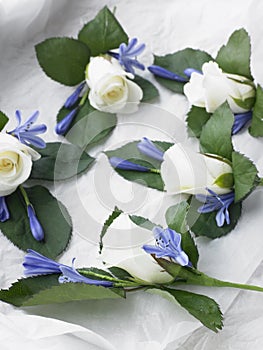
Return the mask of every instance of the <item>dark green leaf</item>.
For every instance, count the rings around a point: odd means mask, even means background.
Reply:
[[[212,299],[206,296],[186,291],[167,288],[165,288],[165,291],[169,292],[177,301],[182,307],[186,309],[189,313],[200,321],[203,325],[212,330],[216,332],[220,329],[222,329],[223,325],[222,319],[223,319],[221,311],[218,304]]]
[[[155,226],[159,226],[150,221],[150,220],[140,216],[133,215],[129,215],[130,220],[136,225],[149,230],[152,231]]]
[[[227,159],[231,161],[231,159],[233,148],[231,138],[233,122],[234,122],[234,117],[231,111],[227,102],[225,102],[217,109],[204,126],[201,133],[200,138],[200,148],[203,153],[208,153],[217,155]]]
[[[213,60],[213,59],[210,55],[203,51],[191,49],[192,48],[186,48],[186,49],[179,51],[175,53],[162,56],[155,56],[154,65],[158,65],[175,73],[183,77],[188,78],[184,74],[184,70],[187,68],[193,68],[201,71],[203,63]],[[169,89],[177,93],[183,93],[183,89],[184,83],[182,83],[162,78],[156,77],[159,83]]]
[[[57,143],[47,143],[46,148],[37,151],[42,155],[40,159],[34,162],[31,174],[29,179],[39,179],[52,181],[55,180],[64,180],[70,178],[87,170],[89,166],[93,163],[94,159],[84,152],[78,147],[72,144],[64,144],[56,142]]]
[[[115,207],[113,211],[107,219],[104,224],[101,231],[100,236],[100,248],[99,252],[101,253],[103,246],[103,238],[105,235],[107,231],[110,226],[114,221],[115,219],[119,217],[121,213],[123,213],[124,212],[116,207]]]
[[[216,58],[216,62],[217,62],[224,72],[241,75],[246,77],[252,79],[250,68],[250,59],[251,51],[250,38],[246,30],[243,28],[233,32],[228,41],[226,45],[222,46],[219,51]]]
[[[242,207],[241,202],[230,205],[229,209],[230,220],[230,224],[228,225],[225,223],[222,227],[218,227],[216,223],[216,218],[217,210],[210,213],[202,214],[197,213],[197,209],[203,204],[198,201],[193,197],[192,198],[190,208],[188,212],[187,219],[188,224],[192,232],[197,236],[205,236],[214,239],[223,236],[227,234],[234,229],[237,223],[239,218],[241,215],[241,211]]]
[[[113,157],[119,157],[137,164],[144,165],[150,168],[155,169],[160,169],[160,162],[142,154],[140,152],[137,147],[138,141],[134,141],[125,145],[120,148],[113,151],[109,151],[105,152],[108,158]],[[160,174],[156,173],[121,170],[115,168],[116,172],[123,177],[128,180],[136,182],[148,187],[154,188],[160,190],[164,190],[164,185],[162,180]],[[173,144],[166,142],[152,141],[156,146],[163,151],[166,151]]]
[[[167,209],[165,216],[168,227],[172,229],[181,234],[182,239],[181,242],[181,246],[184,252],[188,255],[189,259],[195,268],[197,265],[199,256],[197,248],[193,238],[190,233],[187,229],[187,224],[186,220],[188,211],[189,209],[189,205],[186,201],[182,201],[182,202],[171,207]]]
[[[1,110],[0,112],[0,131],[4,128],[7,123],[9,119]]]
[[[45,232],[45,238],[43,242],[39,242],[34,239],[31,232],[27,215],[27,210],[24,201],[21,196],[19,190],[6,197],[6,201],[11,215],[9,220],[3,223],[0,223],[0,228],[3,234],[14,244],[19,248],[23,250],[32,249],[50,258],[55,258],[65,250],[71,237],[72,228],[71,225],[71,220],[66,208],[51,195],[48,190],[41,186],[35,186],[35,187],[25,189],[30,201],[33,205],[39,220]]]
[[[242,154],[238,152],[233,152],[232,157],[232,164],[235,188],[235,201],[237,202],[242,200],[251,193],[256,185],[257,176],[258,172],[256,167],[251,160]]]
[[[100,54],[105,53],[109,50],[113,49],[118,48],[121,43],[128,43],[128,37],[123,29],[120,24],[110,10],[105,6],[97,15],[94,19],[86,24],[80,31],[78,35],[78,39],[86,44],[90,48],[92,56],[96,56]]]
[[[252,121],[251,125],[249,129],[250,134],[255,137],[263,136],[263,91],[262,87],[259,85],[257,86],[256,95],[256,100],[253,111],[252,117]]]
[[[131,280],[129,279],[133,278],[127,271],[121,268],[117,267],[112,267],[108,269],[110,270],[109,271],[116,277],[122,280]]]
[[[72,123],[71,128],[65,136],[70,142],[74,144],[83,149],[93,146],[99,142],[111,133],[115,127],[117,122],[116,114],[101,112],[96,110],[90,105],[89,100],[86,100],[85,104],[83,105]],[[70,112],[68,109],[62,108],[59,112],[57,116],[57,121],[61,120]]]
[[[149,81],[137,75],[136,75],[133,81],[140,86],[143,92],[143,97],[141,101],[142,102],[146,102],[151,100],[159,96],[159,93],[156,87]]]
[[[69,302],[70,301],[93,300],[106,299],[110,298],[111,299],[120,298],[121,296],[115,288],[107,288],[91,285],[80,283],[69,283],[59,284],[58,279],[58,275],[49,275],[45,276],[39,276],[20,280],[12,285],[12,287],[8,290],[0,290],[0,299],[15,306],[28,306],[48,304]]]
[[[210,113],[206,112],[205,108],[195,107],[197,106],[192,106],[190,111],[188,114],[186,121],[187,121],[188,129],[189,136],[194,136],[198,138],[200,137],[201,133],[203,127],[209,119],[211,115]]]
[[[90,58],[90,50],[85,44],[80,41],[70,38],[63,37],[65,38],[50,38],[36,45],[36,51],[38,62],[46,74],[52,79],[65,85],[73,86],[79,83],[85,79],[85,70]]]

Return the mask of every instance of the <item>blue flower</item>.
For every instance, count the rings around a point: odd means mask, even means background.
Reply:
[[[150,170],[150,169],[144,166],[136,164],[124,159],[117,157],[111,157],[110,159],[109,157],[110,164],[115,168],[123,170],[127,170],[143,172],[149,172]]]
[[[69,96],[64,104],[64,107],[69,109],[70,108],[74,106],[74,105],[78,100],[83,89],[86,84],[86,82],[82,82],[70,96]]]
[[[51,259],[48,258],[38,253],[33,250],[29,249],[25,257],[23,265],[25,269],[24,272],[25,276],[33,276],[51,274],[56,274],[54,273],[63,274],[58,278],[59,283],[64,283],[69,282],[90,284],[100,286],[109,287],[113,286],[113,283],[109,281],[97,280],[91,279],[84,276],[78,273],[78,271],[74,268],[73,264],[75,260],[74,258],[72,262],[72,267],[62,264],[60,264]]]
[[[204,203],[201,207],[198,208],[198,212],[201,213],[207,213],[215,211],[218,211],[216,215],[216,219],[217,225],[218,227],[222,227],[226,221],[226,224],[230,224],[230,218],[228,209],[229,207],[234,201],[235,196],[234,191],[221,195],[216,194],[215,192],[209,189],[206,190],[211,194],[206,196],[207,195],[200,194],[195,196],[197,200]]]
[[[135,74],[134,68],[133,67],[143,70],[145,69],[145,66],[136,59],[137,56],[143,52],[145,48],[145,44],[143,44],[137,45],[138,39],[136,38],[132,38],[127,45],[123,42],[119,47],[119,53],[117,53],[110,51],[108,52],[112,57],[116,58],[119,62],[125,69],[128,72]]]
[[[60,121],[56,124],[55,131],[58,135],[64,135],[68,130],[71,124],[79,109],[79,107],[76,107],[70,112]]]
[[[40,241],[44,239],[44,232],[42,227],[37,217],[34,209],[32,205],[30,203],[27,207],[27,212],[29,220],[30,227],[33,237],[38,241]]]
[[[4,222],[8,220],[10,217],[9,211],[7,206],[6,204],[5,197],[0,197],[0,222]]]
[[[166,69],[157,65],[152,65],[148,67],[148,70],[153,74],[159,77],[175,81],[184,83],[188,81],[187,79],[181,76]]]
[[[153,228],[153,233],[156,240],[156,246],[148,245],[143,245],[142,249],[144,249],[146,253],[153,254],[158,258],[164,257],[168,257],[172,259],[182,266],[192,266],[191,262],[190,262],[188,257],[185,252],[181,248],[181,235],[175,231],[169,228],[164,229],[157,226]]]
[[[26,251],[28,252],[25,257],[23,265],[25,269],[24,271],[24,275],[27,276],[45,275],[46,274],[61,273],[60,267],[61,265],[53,260],[48,258],[33,250],[29,249]]]
[[[33,125],[36,121],[39,115],[38,111],[34,112],[22,125],[22,120],[21,113],[18,109],[15,114],[18,122],[17,128],[7,133],[14,136],[18,138],[21,143],[34,146],[38,148],[45,148],[46,144],[41,138],[36,135],[40,134],[45,133],[47,129],[46,125],[45,124],[41,124],[33,126]]]
[[[232,134],[234,135],[238,133],[252,118],[252,111],[250,111],[243,113],[239,114],[235,114],[234,117],[234,123],[232,129]]]
[[[152,141],[145,137],[143,137],[143,138],[137,145],[138,148],[141,153],[145,155],[161,162],[162,160],[163,162],[163,156],[164,152],[157,148]]]

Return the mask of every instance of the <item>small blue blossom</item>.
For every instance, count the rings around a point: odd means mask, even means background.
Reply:
[[[97,280],[91,279],[84,276],[78,273],[78,271],[74,268],[73,264],[75,260],[74,258],[72,262],[72,267],[62,264],[58,263],[53,260],[46,257],[38,253],[33,250],[29,249],[25,257],[23,265],[25,269],[23,274],[26,276],[33,276],[51,274],[63,274],[58,278],[59,283],[73,282],[74,283],[83,283],[95,285],[100,286],[109,287],[113,286],[113,283],[109,281]]]
[[[172,259],[182,266],[192,266],[187,255],[181,248],[181,235],[175,231],[169,228],[164,229],[157,226],[153,228],[153,233],[156,240],[156,246],[148,245],[143,245],[142,249],[143,248],[147,254],[155,254],[156,258],[167,257]]]
[[[202,72],[196,69],[192,68],[188,68],[184,70],[184,74],[189,78],[191,77],[192,73],[195,73],[193,72],[200,74],[202,74]]]
[[[76,107],[71,111],[60,121],[56,124],[55,131],[58,135],[65,135],[68,130],[78,111],[79,111],[79,107]]]
[[[0,222],[4,222],[8,220],[10,217],[9,211],[7,206],[6,204],[5,197],[0,197]]]
[[[216,215],[216,219],[217,225],[218,227],[222,227],[226,221],[226,224],[230,224],[230,218],[228,209],[229,207],[234,201],[235,196],[234,191],[221,195],[216,194],[215,192],[209,189],[206,190],[211,194],[207,195],[199,194],[195,196],[197,200],[205,204],[198,208],[198,212],[201,213],[207,213],[215,211],[218,211]]]
[[[184,83],[188,81],[189,80],[179,75],[164,68],[157,65],[152,65],[148,67],[148,70],[153,74],[159,77],[175,81]]]
[[[77,102],[84,87],[85,85],[86,87],[86,82],[82,82],[70,96],[69,96],[64,104],[64,107],[69,109],[69,108],[73,107],[76,102]]]
[[[150,169],[144,166],[137,164],[131,162],[122,158],[116,157],[111,157],[110,159],[109,157],[110,164],[115,168],[123,170],[127,170],[143,172],[149,172],[150,170]]]
[[[232,129],[232,134],[234,135],[238,133],[250,120],[251,122],[252,116],[252,111],[250,111],[243,113],[239,114],[235,114],[234,117],[234,123]]]
[[[143,137],[141,141],[137,144],[137,146],[140,152],[145,155],[161,162],[163,159],[164,152],[157,148],[153,142],[147,138],[145,137]]]
[[[30,227],[33,237],[38,241],[42,241],[44,238],[44,231],[37,217],[34,209],[32,205],[30,203],[27,207],[27,212],[29,220]]]
[[[145,48],[145,44],[138,44],[137,46],[138,40],[137,38],[132,38],[127,45],[123,42],[119,47],[119,52],[117,53],[111,51],[107,52],[113,57],[116,58],[126,71],[130,73],[135,74],[135,71],[133,67],[143,70],[146,69],[144,65],[138,61],[136,57],[141,54],[144,50]]]
[[[18,109],[15,114],[18,122],[17,128],[7,133],[14,136],[18,138],[21,143],[34,146],[38,148],[44,148],[46,147],[46,143],[41,138],[36,135],[40,134],[45,133],[47,129],[46,125],[44,124],[33,125],[36,121],[39,115],[38,111],[34,112],[22,125],[22,120],[21,113]]]

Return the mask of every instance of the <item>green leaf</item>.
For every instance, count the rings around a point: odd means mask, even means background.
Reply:
[[[203,325],[212,330],[216,332],[222,329],[223,325],[222,319],[223,319],[221,311],[218,304],[214,300],[209,297],[202,295],[186,291],[167,288],[165,288],[165,291],[169,292],[177,301],[182,307],[186,309],[189,313],[200,321]]]
[[[105,6],[97,15],[94,19],[86,24],[80,31],[78,35],[78,39],[86,44],[90,48],[92,56],[96,56],[100,54],[105,53],[109,50],[113,49],[118,48],[121,43],[128,43],[128,37],[127,35],[111,11]]]
[[[188,78],[184,74],[184,70],[187,68],[192,68],[196,69],[200,71],[202,70],[202,65],[206,62],[213,60],[213,58],[207,53],[203,51],[191,49],[192,48],[186,48],[186,49],[179,51],[175,53],[162,56],[155,56],[154,61],[154,65],[158,65],[175,73],[183,77]],[[171,90],[177,93],[183,93],[184,83],[174,81],[167,79],[156,77],[157,81],[162,85]]]
[[[160,162],[140,153],[137,147],[138,141],[134,141],[125,145],[118,149],[111,151],[104,152],[109,157],[119,157],[137,164],[144,165],[150,168],[155,169],[160,169]],[[123,170],[115,168],[116,172],[121,176],[128,180],[133,181],[148,187],[154,188],[160,190],[164,190],[164,185],[161,176],[157,173],[143,172]],[[172,146],[172,143],[165,142],[153,141],[156,146],[163,151],[165,151]]]
[[[129,279],[133,278],[127,271],[121,268],[117,267],[113,266],[115,267],[110,267],[109,270],[113,275],[119,279],[124,280],[131,280]]]
[[[255,137],[263,136],[263,91],[262,87],[259,85],[257,86],[256,95],[256,99],[253,111],[252,117],[252,121],[251,125],[249,129],[250,134]]]
[[[231,173],[225,173],[216,178],[215,182],[213,183],[222,188],[232,188],[234,185],[234,181],[233,174]]]
[[[257,176],[258,172],[256,167],[251,160],[242,154],[238,152],[233,152],[232,157],[232,164],[235,188],[235,201],[237,202],[242,200],[246,197],[252,192],[255,187],[257,183]]]
[[[107,231],[110,226],[114,221],[115,219],[119,217],[121,213],[123,213],[124,212],[116,207],[115,207],[113,211],[107,219],[104,224],[101,231],[100,236],[100,248],[99,252],[101,253],[101,252],[103,248],[103,238],[105,235]]]
[[[1,110],[0,112],[0,131],[3,130],[3,129],[7,123],[8,123],[9,119]]]
[[[244,76],[250,79],[253,79],[251,75],[250,66],[250,59],[251,51],[250,38],[246,30],[243,28],[233,32],[228,41],[226,45],[222,46],[217,54],[216,61],[222,69],[225,72]]]
[[[181,234],[182,239],[181,246],[183,250],[188,256],[190,260],[194,267],[196,267],[198,262],[199,256],[198,250],[193,238],[190,233],[187,229],[187,222],[186,222],[188,210],[189,210],[189,205],[186,201],[182,201],[182,202],[171,207],[167,209],[165,216],[168,227],[172,229]]]
[[[242,99],[238,99],[233,97],[232,98],[237,105],[242,108],[246,110],[250,110],[254,107],[255,101],[255,97],[250,97],[243,100]]]
[[[204,126],[201,133],[200,138],[200,148],[203,153],[208,153],[217,155],[227,159],[231,161],[231,159],[233,148],[231,138],[233,122],[234,122],[234,117],[231,111],[227,102],[225,102],[217,109]]]
[[[190,112],[189,112],[186,120],[187,122],[189,136],[193,137],[194,136],[198,138],[200,137],[203,127],[209,119],[211,115],[211,114],[206,111],[205,108],[195,107],[197,106],[192,106]]]
[[[65,37],[63,38],[50,38],[36,45],[36,51],[38,62],[46,74],[52,79],[65,85],[73,86],[79,83],[85,79],[85,70],[90,58],[90,49],[83,43],[75,39]]]
[[[115,127],[117,123],[117,119],[115,114],[107,113],[98,111],[93,108],[90,104],[88,98],[85,103],[81,108],[71,125],[71,129],[69,131],[65,136],[68,141],[74,144],[83,149],[86,148],[91,147],[95,145],[102,140],[112,132]],[[59,112],[57,116],[57,121],[61,120],[71,111],[63,107]]]
[[[156,87],[149,81],[137,75],[136,75],[134,79],[131,81],[133,81],[138,85],[140,86],[143,92],[143,97],[141,101],[142,102],[146,102],[151,100],[159,96],[159,93]]]
[[[214,239],[223,236],[227,234],[234,229],[237,223],[239,218],[241,215],[241,211],[242,207],[241,202],[237,203],[233,203],[229,206],[230,224],[228,225],[225,223],[222,227],[218,227],[216,223],[216,218],[217,210],[210,213],[198,214],[197,209],[203,204],[198,201],[193,197],[192,197],[190,206],[187,217],[187,221],[191,231],[197,236],[205,236]]]
[[[55,275],[40,276],[20,280],[12,285],[9,290],[0,290],[0,300],[1,300],[16,306],[28,306],[48,304],[61,303],[72,301],[109,299],[114,299],[122,297],[115,288],[108,288],[80,283],[69,283],[59,284],[58,279],[58,274],[53,274]]]
[[[56,142],[54,143],[47,143],[45,148],[37,152],[41,154],[41,158],[33,163],[32,173],[31,171],[30,179],[39,179],[52,181],[55,180],[64,180],[70,178],[87,170],[89,166],[93,163],[94,159],[77,146]]]
[[[150,221],[150,220],[140,216],[133,215],[129,215],[130,220],[135,224],[138,226],[149,230],[152,231],[155,226],[159,226]]]
[[[43,242],[36,241],[33,237],[30,229],[26,206],[18,190],[6,197],[7,206],[8,206],[10,214],[10,219],[4,223],[0,223],[0,228],[2,232],[14,245],[23,250],[32,249],[50,258],[55,258],[65,250],[70,240],[72,231],[71,220],[66,208],[51,195],[47,189],[41,186],[35,186],[26,190],[30,201],[33,205],[39,220],[45,232],[45,238]]]

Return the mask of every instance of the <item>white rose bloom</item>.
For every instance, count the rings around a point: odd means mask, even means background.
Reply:
[[[212,155],[206,155],[194,152],[192,150],[177,144],[175,144],[164,153],[164,160],[161,166],[161,175],[165,185],[165,190],[170,193],[208,194],[206,187],[218,194],[224,194],[231,191],[232,183],[232,167],[228,164]],[[222,183],[222,178],[225,174],[231,184],[225,187]]]
[[[141,228],[132,223],[128,217],[128,215],[121,215],[108,230],[103,240],[104,245],[100,259],[107,264],[106,267],[116,266],[125,270],[133,276],[151,283],[163,283],[171,281],[173,277],[163,270],[152,257],[151,255],[145,252],[142,248],[143,244],[155,245],[156,243],[151,231]]]
[[[86,81],[90,89],[89,96],[90,103],[95,109],[106,112],[115,113],[132,113],[137,111],[139,103],[143,96],[142,89],[135,83],[126,77],[133,78],[133,75],[124,71],[118,61],[114,58],[110,59],[103,57],[92,58],[86,69]]]
[[[202,69],[203,75],[196,72],[192,73],[190,80],[184,87],[184,93],[192,105],[199,107],[206,108],[206,112],[212,113],[223,103],[227,101],[233,113],[242,113],[252,108],[246,109],[242,108],[233,100],[236,99],[243,101],[249,98],[253,98],[255,95],[255,89],[251,81],[250,81],[245,77],[238,75],[224,73],[219,67],[216,62],[211,61],[203,64]]]
[[[26,181],[30,175],[32,167],[32,160],[36,160],[40,158],[40,155],[35,151],[29,147],[19,142],[17,138],[8,134],[0,132],[0,196],[6,196],[10,194],[15,191],[18,186]]]

